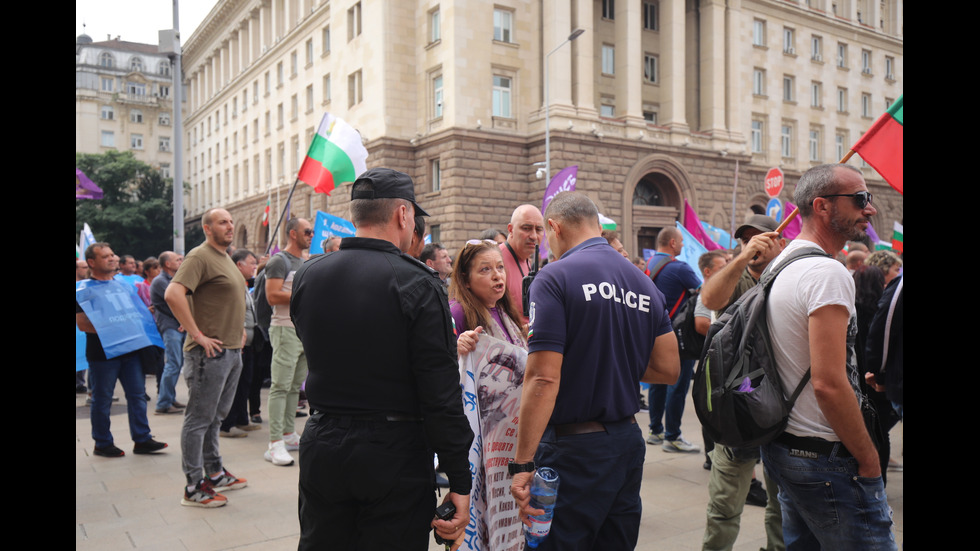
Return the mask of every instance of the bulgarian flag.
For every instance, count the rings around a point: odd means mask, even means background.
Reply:
[[[316,192],[330,194],[337,184],[353,181],[366,170],[366,162],[367,152],[362,143],[360,134],[343,120],[326,113],[321,122],[298,174],[298,179],[314,187]]]
[[[899,254],[904,253],[904,239],[903,224],[896,221],[893,226],[892,247],[893,251]]]
[[[895,102],[854,145],[851,150],[857,153],[881,175],[898,193],[903,193],[903,95]]]
[[[269,221],[271,206],[271,193],[268,199],[267,197],[267,203],[264,209],[263,213],[262,222],[262,226],[269,226]]]

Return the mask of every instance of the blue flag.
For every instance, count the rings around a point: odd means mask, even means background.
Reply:
[[[153,345],[164,348],[164,344],[150,312],[138,295],[134,286],[115,279],[106,281],[89,279],[80,282],[76,289],[76,300],[96,330],[106,355],[109,359]]]

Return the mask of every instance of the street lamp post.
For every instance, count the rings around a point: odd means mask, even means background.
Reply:
[[[577,38],[586,31],[580,28],[575,30],[562,42],[546,55],[544,77],[545,81],[544,85],[546,124],[546,134],[545,138],[546,152],[545,167],[547,180],[550,182],[551,175],[550,142],[550,98],[549,87],[550,83],[549,74],[549,60],[551,55],[558,51],[561,47]]]

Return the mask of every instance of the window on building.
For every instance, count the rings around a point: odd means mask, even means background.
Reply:
[[[311,38],[307,40],[305,45],[306,59],[305,63],[307,67],[311,66],[313,62],[314,50],[313,39]]]
[[[872,74],[872,54],[870,50],[862,50],[862,73],[867,74]]]
[[[890,56],[885,56],[885,78],[888,80],[894,80],[894,73],[895,59]]]
[[[752,42],[754,46],[764,47],[766,44],[766,24],[764,20],[754,19],[752,28],[753,32],[752,37]]]
[[[329,74],[323,76],[323,102],[327,103],[331,101],[331,78]]]
[[[143,123],[143,115],[141,111],[137,109],[132,109],[130,112],[130,122],[135,123]]]
[[[232,98],[232,105],[231,114],[232,118],[236,118],[238,114],[238,100],[237,96]]]
[[[265,135],[270,135],[271,133],[271,112],[266,110],[265,115]]]
[[[601,70],[603,74],[610,75],[615,75],[615,49],[613,45],[603,44],[601,52],[602,54],[601,62],[602,60]]]
[[[101,91],[106,92],[114,92],[114,79],[110,77],[101,77]]]
[[[284,125],[285,120],[284,119],[284,106],[281,102],[277,106],[277,129],[281,129]]]
[[[313,85],[311,84],[306,87],[306,112],[309,113],[313,111],[314,107],[314,92]]]
[[[791,28],[784,27],[783,32],[783,52],[787,54],[791,54],[795,55],[795,30]]]
[[[600,107],[600,117],[613,118],[615,117],[615,105],[611,103],[611,98],[603,98]]]
[[[142,134],[131,134],[131,143],[130,145],[131,149],[139,150],[143,150],[143,138]]]
[[[348,106],[351,107],[360,103],[363,98],[363,91],[362,74],[361,70],[358,70],[348,76]]]
[[[494,9],[494,40],[502,42],[514,42],[513,37],[513,12],[508,9]]]
[[[838,43],[837,48],[837,67],[842,68],[847,68],[847,45],[843,43]]]
[[[110,131],[103,130],[101,133],[101,139],[100,143],[102,147],[115,147],[114,138],[114,132]]]
[[[430,12],[429,13],[429,42],[433,43],[441,40],[441,19],[439,7],[437,7]]]
[[[277,87],[281,87],[284,82],[284,65],[281,60],[277,65]]]
[[[293,51],[290,56],[291,68],[291,77],[295,77],[298,73],[298,51]]]
[[[441,168],[439,159],[434,159],[430,161],[430,174],[431,192],[437,192],[441,190]]]
[[[644,79],[649,83],[658,83],[658,57],[652,54],[644,54]]]
[[[763,153],[763,140],[764,124],[762,120],[754,119],[751,122],[751,151],[754,153]]]
[[[656,125],[658,122],[658,114],[656,111],[644,109],[643,114],[644,120],[649,123]]]
[[[160,163],[160,173],[162,177],[166,179],[171,177],[170,168],[170,163]]]
[[[815,35],[811,37],[811,58],[813,61],[822,62],[822,37]]]
[[[757,96],[765,96],[765,70],[763,69],[755,68],[753,71],[753,94]]]
[[[818,108],[822,107],[822,83],[814,81],[811,84],[811,107]]]
[[[511,88],[512,82],[511,78],[502,76],[494,75],[493,78],[492,104],[492,114],[496,117],[511,118]]]
[[[787,102],[795,102],[795,77],[788,75],[784,75],[783,82],[783,100]]]
[[[114,111],[113,107],[109,106],[101,106],[101,119],[106,120],[114,120]]]
[[[871,94],[867,93],[862,93],[861,104],[861,113],[862,117],[868,118],[873,116],[872,101]]]
[[[127,94],[131,96],[146,96],[146,85],[142,83],[127,82]]]
[[[615,19],[615,0],[602,0],[602,18],[611,20]]]
[[[171,64],[169,60],[164,60],[159,63],[158,70],[158,74],[169,77],[171,74]]]
[[[781,153],[781,157],[792,158],[793,129],[792,125],[784,123],[781,127],[780,137]]]
[[[330,53],[331,49],[331,42],[330,44],[331,37],[330,26],[328,25],[322,29],[321,33],[322,41],[322,55],[326,55]]]
[[[298,101],[298,95],[294,93],[291,97],[291,116],[290,120],[295,121],[298,117],[299,104]]]
[[[845,88],[838,87],[837,92],[837,111],[841,113],[845,113],[848,111],[847,106],[847,89]]]
[[[432,84],[433,88],[433,108],[434,118],[439,118],[443,116],[443,75],[438,75],[433,78]]]
[[[810,129],[809,134],[809,160],[813,162],[818,162],[821,160],[820,149],[820,133],[819,129]]]
[[[836,159],[842,159],[845,155],[847,151],[847,145],[846,147],[847,139],[846,134],[840,131],[835,134],[835,147]]]
[[[347,21],[348,43],[361,34],[361,3],[359,1],[347,10]]]
[[[253,104],[257,104],[259,100],[259,81],[256,79],[253,83],[252,100]]]
[[[113,68],[115,64],[114,58],[112,54],[108,52],[105,52],[100,55],[99,60],[99,66],[106,68]]]
[[[658,4],[654,2],[644,2],[643,6],[644,28],[646,30],[650,30],[655,31],[659,30],[659,23]]]
[[[170,138],[161,136],[158,140],[158,145],[159,151],[166,152],[170,152]]]
[[[140,57],[134,56],[130,61],[129,67],[130,71],[135,72],[144,72],[144,63]]]
[[[158,85],[158,91],[157,95],[162,98],[166,98],[170,96],[169,89],[170,91],[170,86],[164,85]]]
[[[259,138],[259,122],[258,118],[254,118],[256,119],[253,119],[253,124],[252,126],[253,130],[252,135],[253,133],[253,141],[257,142]]]

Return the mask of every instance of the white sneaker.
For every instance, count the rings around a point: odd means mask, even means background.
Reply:
[[[278,466],[288,466],[294,464],[294,458],[287,452],[283,439],[269,444],[269,449],[264,454],[265,461],[269,461]]]
[[[294,432],[283,436],[282,440],[285,444],[285,449],[288,451],[295,451],[299,450],[300,437],[298,433]]]
[[[700,451],[700,447],[687,441],[682,438],[675,440],[664,440],[662,446],[663,451],[675,453],[696,453]]]

